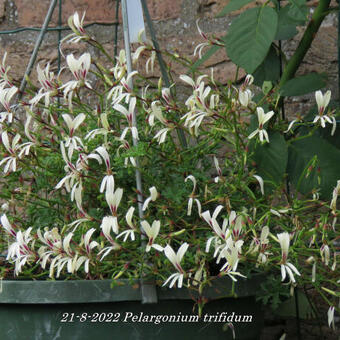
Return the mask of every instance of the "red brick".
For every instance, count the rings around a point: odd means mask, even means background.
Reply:
[[[62,18],[64,26],[67,22],[67,20],[76,10],[80,13],[86,12],[86,22],[91,22],[95,21],[102,22],[111,22],[115,20],[115,1],[109,0],[69,0],[63,1],[62,12]],[[41,26],[47,13],[50,2],[49,0],[15,0],[15,4],[17,8],[18,16],[18,22],[19,26]],[[55,7],[51,24],[56,25],[58,21],[58,6]]]
[[[181,12],[181,10],[182,0],[148,0],[147,3],[150,14],[153,20],[164,20],[176,18],[180,16]]]
[[[67,24],[67,20],[76,10],[80,13],[86,12],[86,22],[115,22],[115,12],[116,4],[115,0],[64,0],[62,8],[62,20],[64,25]],[[49,0],[15,0],[18,16],[18,22],[19,26],[41,26],[47,13],[50,2]],[[181,8],[182,0],[169,0],[163,1],[155,0],[151,0],[147,2],[150,14],[153,20],[165,20],[179,17],[181,13]],[[58,21],[58,6],[56,6],[51,22],[52,25],[56,25]],[[1,16],[1,4],[0,6],[0,18]]]

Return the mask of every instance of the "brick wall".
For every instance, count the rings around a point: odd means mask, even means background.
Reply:
[[[147,0],[148,6],[155,25],[160,45],[172,51],[191,56],[196,45],[202,41],[196,30],[196,20],[200,18],[200,27],[209,34],[224,35],[232,17],[218,18],[214,17],[230,0]],[[299,71],[300,75],[311,71],[326,72],[329,76],[329,88],[337,94],[337,25],[336,14],[331,14],[327,19],[320,30],[306,59]],[[49,0],[0,0],[0,31],[25,26],[38,27],[42,24],[50,2]],[[37,36],[38,32],[23,32],[18,34],[0,35],[0,58],[6,49],[9,54],[9,59],[13,67],[12,72],[18,80],[23,73]],[[63,0],[63,24],[67,25],[67,18],[75,11],[82,12],[86,10],[86,22],[111,22],[115,20],[115,0]],[[229,59],[224,51],[221,51],[205,63],[206,68],[214,67],[216,78],[224,84],[229,79],[234,79],[235,73],[235,67]],[[51,61],[56,66],[57,50],[57,33],[49,33],[45,39],[37,60],[41,62]],[[90,31],[113,53],[114,27],[93,26]],[[291,110],[295,111],[302,107],[307,97],[300,97],[291,103]],[[298,39],[284,42],[284,48],[288,55],[295,49]],[[56,25],[58,11],[56,7],[51,26]],[[177,73],[185,73],[185,67],[177,67]],[[152,76],[158,76],[159,72],[157,68]],[[311,1],[308,5],[313,6],[318,1]],[[264,0],[258,0],[256,4],[261,4]],[[120,31],[120,46],[122,46],[122,40]]]

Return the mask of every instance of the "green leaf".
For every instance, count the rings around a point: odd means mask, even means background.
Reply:
[[[255,0],[230,0],[229,2],[216,17],[221,17],[225,16],[230,13],[237,10],[242,8],[243,7],[247,4],[254,1]]]
[[[222,46],[214,45],[206,52],[206,53],[191,66],[191,70],[194,71],[206,61],[218,51]]]
[[[258,86],[262,86],[262,84],[266,81],[273,81],[273,82],[277,81],[280,77],[280,59],[276,52],[275,48],[272,45],[265,59],[253,74],[254,78],[254,84]]]
[[[340,150],[319,136],[314,135],[294,142],[289,146],[289,159],[287,169],[291,183],[303,194],[308,194],[314,189],[320,188],[321,190],[320,194],[323,199],[329,199],[339,177],[340,171]],[[310,172],[307,178],[304,171],[314,157],[317,157],[317,164]]]
[[[281,8],[278,14],[278,26],[277,33],[275,39],[276,40],[284,40],[289,39],[295,36],[298,32],[296,28],[298,24],[298,22],[292,19],[289,14],[290,6],[286,6],[282,8]]]
[[[273,85],[271,81],[264,81],[262,87],[262,92],[267,95],[272,89],[273,87]]]
[[[284,138],[280,133],[276,132],[269,132],[269,137],[270,143],[263,144],[263,145],[258,142],[253,142],[249,144],[250,151],[254,152],[253,156],[250,160],[256,163],[255,164],[257,174],[261,176],[265,180],[271,181],[278,185],[282,182],[286,170],[288,159],[288,148]],[[265,184],[265,189],[268,190],[268,185]]]
[[[288,13],[291,18],[298,21],[306,21],[308,17],[308,8],[306,5],[306,0],[289,0],[290,4],[290,8]]]
[[[291,79],[284,84],[280,92],[282,96],[298,96],[306,94],[320,89],[326,86],[327,82],[327,75],[323,73],[319,74],[320,73],[310,73],[305,75]]]
[[[250,9],[244,12],[231,23],[226,39],[226,44],[227,54],[233,62],[244,69],[249,73],[253,73],[259,65],[263,62],[276,35],[278,19],[277,12],[272,8],[265,6]]]

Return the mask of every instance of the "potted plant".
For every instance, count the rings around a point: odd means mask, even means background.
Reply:
[[[127,73],[125,52],[121,51],[116,61],[111,59],[100,44],[86,33],[76,13],[69,21],[74,33],[65,40],[88,42],[108,57],[105,63],[87,53],[66,55],[67,70],[55,76],[48,65],[37,65],[39,86],[30,85],[19,102],[15,102],[16,88],[4,57],[1,69],[0,101],[5,110],[1,113],[2,187],[1,245],[3,256],[1,271],[0,302],[2,323],[0,327],[1,336],[17,337],[24,322],[24,332],[35,338],[50,336],[77,339],[93,338],[101,328],[107,334],[102,337],[153,338],[157,326],[163,338],[183,334],[205,337],[231,329],[239,339],[253,339],[259,336],[262,316],[255,313],[259,306],[254,297],[261,285],[271,283],[274,276],[288,291],[300,284],[313,284],[330,303],[330,323],[335,309],[329,296],[337,296],[336,260],[334,240],[338,237],[336,203],[340,182],[335,183],[331,201],[310,190],[302,194],[299,186],[313,176],[318,160],[312,157],[307,166],[290,165],[300,177],[298,183],[288,191],[285,176],[288,159],[287,146],[302,147],[301,142],[333,120],[335,113],[327,111],[330,93],[316,92],[318,110],[313,122],[296,121],[289,124],[278,119],[275,93],[266,92],[258,103],[253,101],[252,76],[248,74],[240,87],[220,86],[211,75],[182,76],[169,87],[163,87],[161,79],[155,84],[137,72]],[[136,62],[143,54],[150,58],[147,65],[152,65],[155,55],[152,45],[143,42],[133,54]],[[188,95],[176,93],[176,86],[181,83],[190,86]],[[173,62],[192,63],[172,54]],[[159,304],[141,305],[140,300],[155,302],[157,296]],[[70,77],[68,81],[61,80],[66,73]],[[134,308],[131,301],[139,301]],[[279,294],[272,289],[271,296]]]

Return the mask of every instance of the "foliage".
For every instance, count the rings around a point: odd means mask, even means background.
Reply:
[[[218,276],[226,275],[235,282],[258,272],[267,273],[271,287],[283,282],[286,289],[300,285],[313,285],[326,297],[322,287],[335,294],[338,287],[336,242],[339,238],[337,199],[340,189],[340,182],[334,169],[335,158],[329,156],[337,146],[330,147],[319,132],[330,125],[332,136],[336,130],[336,112],[328,109],[331,92],[316,91],[317,108],[310,119],[298,118],[289,123],[281,119],[277,113],[280,101],[279,80],[271,78],[273,88],[267,83],[257,101],[253,100],[254,77],[249,74],[239,88],[230,83],[226,87],[218,85],[212,76],[203,75],[195,76],[181,75],[177,82],[187,85],[190,89],[184,101],[176,97],[176,82],[169,88],[163,87],[161,79],[155,84],[136,72],[127,74],[127,59],[123,50],[114,61],[100,44],[86,33],[76,13],[69,21],[74,32],[64,40],[88,43],[107,57],[106,66],[86,52],[80,56],[69,55],[65,58],[72,79],[64,83],[50,71],[50,65],[36,67],[40,86],[27,89],[21,100],[16,100],[17,88],[3,59],[1,71],[0,101],[5,110],[1,113],[2,192],[1,249],[8,245],[5,269],[1,273],[2,277],[19,276],[33,278],[85,278],[90,279],[151,277],[159,284],[179,287],[186,286],[199,291]],[[251,46],[251,53],[258,54],[246,68],[253,71],[265,61],[267,51],[275,58],[275,51],[271,45],[281,21],[277,19],[276,9],[264,6],[245,12],[231,28],[234,35],[226,38],[227,50],[235,44],[240,23],[252,22],[250,35],[259,40]],[[135,62],[143,55],[148,57],[147,68],[154,63],[155,51],[151,43],[141,43],[132,56]],[[304,1],[290,1],[287,16],[299,18],[294,23],[301,23],[304,11]],[[248,63],[240,42],[240,50],[235,49],[235,62]],[[281,293],[272,292],[272,303],[276,305]],[[182,131],[186,140],[186,145],[178,138],[177,131]],[[184,62],[178,55],[171,55],[173,62]],[[215,44],[223,45],[224,41],[216,39]],[[287,176],[293,186],[287,188]]]

